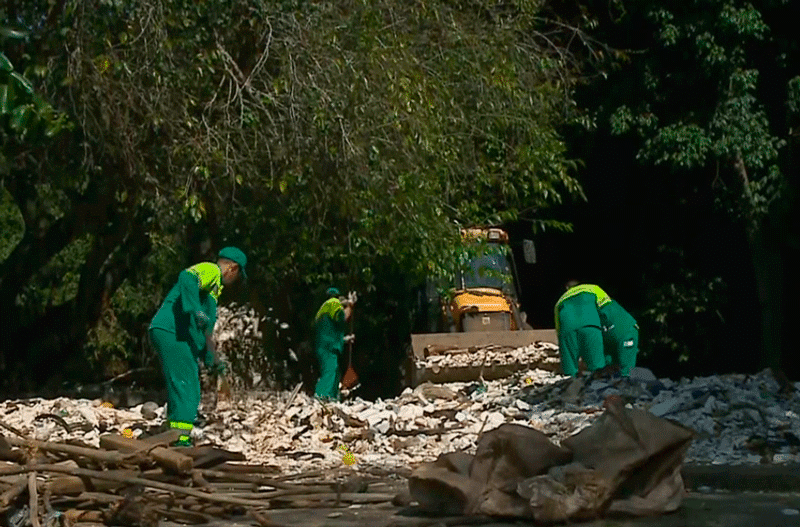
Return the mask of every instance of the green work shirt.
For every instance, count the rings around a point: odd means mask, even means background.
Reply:
[[[347,327],[343,306],[338,298],[334,297],[324,302],[315,316],[316,344],[318,348],[324,348],[336,351],[342,353],[344,346],[344,338]]]
[[[169,292],[162,305],[151,322],[150,328],[167,330],[176,334],[178,340],[187,342],[198,357],[206,349],[206,336],[212,333],[216,319],[217,302],[222,290],[221,270],[215,263],[203,262],[188,268],[180,273],[178,281]],[[197,313],[203,313],[208,319],[208,323],[204,328],[198,318]]]
[[[598,309],[610,302],[610,297],[598,286],[590,284],[580,284],[569,289],[560,297],[555,306],[555,327],[558,332],[562,324],[566,325],[565,330],[576,329],[588,326],[601,326]]]

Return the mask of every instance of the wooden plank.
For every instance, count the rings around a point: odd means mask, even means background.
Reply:
[[[159,466],[173,472],[185,474],[191,471],[194,466],[193,458],[181,452],[161,446],[153,446],[137,439],[129,438],[116,434],[106,434],[100,437],[100,447],[106,449],[129,453],[135,453],[139,452],[148,454]]]
[[[139,439],[140,442],[146,443],[152,446],[156,445],[163,446],[167,446],[178,440],[181,433],[178,429],[170,429],[159,434],[144,438]]]

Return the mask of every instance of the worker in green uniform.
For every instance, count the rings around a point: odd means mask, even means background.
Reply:
[[[563,374],[574,377],[578,372],[578,361],[582,357],[590,372],[598,371],[606,366],[603,343],[603,334],[600,317],[597,306],[597,295],[599,288],[593,289],[589,287],[578,285],[574,280],[566,283],[566,292],[560,297],[555,306],[555,326],[558,337],[562,369]]]
[[[196,417],[200,400],[200,388],[198,359],[203,359],[206,366],[215,374],[225,374],[226,364],[217,358],[212,333],[216,321],[218,300],[224,286],[232,284],[239,278],[246,278],[246,255],[237,247],[225,247],[220,251],[217,263],[209,262],[198,263],[182,271],[177,282],[170,291],[153,319],[149,328],[150,341],[160,357],[166,383],[168,404],[167,414],[169,427],[181,431],[176,446],[191,446],[190,434]]]
[[[325,401],[338,401],[341,371],[339,361],[343,354],[345,341],[352,341],[353,335],[345,335],[347,328],[346,324],[352,314],[352,303],[347,301],[343,302],[339,297],[340,293],[336,287],[329,287],[326,292],[328,299],[322,305],[316,314],[314,322],[316,355],[320,366],[320,375],[315,388],[315,398]]]
[[[639,326],[634,317],[617,302],[603,292],[604,300],[601,304],[598,300],[598,309],[603,330],[603,335],[605,354],[607,358],[607,364],[619,368],[619,376],[629,378],[631,369],[635,366],[639,348]]]
[[[555,308],[555,317],[564,374],[572,376],[577,375],[577,363],[579,358],[583,358],[590,372],[594,372],[610,366],[618,367],[621,377],[628,377],[631,369],[635,366],[638,349],[638,325],[633,317],[618,303],[610,298],[599,286],[591,284],[580,284],[572,279],[566,286],[567,290],[558,301]]]

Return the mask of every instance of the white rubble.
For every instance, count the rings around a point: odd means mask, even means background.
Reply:
[[[244,454],[249,462],[272,465],[284,472],[331,469],[343,466],[340,446],[346,445],[358,461],[352,468],[374,465],[384,469],[408,469],[436,459],[442,453],[460,450],[473,454],[480,434],[507,422],[530,426],[544,433],[557,443],[591,424],[603,412],[603,399],[616,393],[632,407],[645,409],[693,428],[698,433],[687,454],[687,462],[726,464],[798,463],[800,442],[800,394],[796,391],[783,395],[769,370],[753,375],[724,375],[676,381],[665,379],[644,383],[597,379],[587,385],[544,370],[528,370],[511,377],[484,383],[452,383],[445,385],[424,385],[404,392],[396,398],[371,402],[356,398],[344,402],[324,404],[300,392],[291,401],[289,392],[234,392],[234,398],[201,408],[209,423],[193,432],[199,444],[211,444]],[[166,408],[149,403],[126,409],[104,408],[99,400],[58,398],[0,402],[0,421],[31,437],[52,441],[77,439],[96,447],[102,434],[130,429],[136,438],[144,428],[162,423]]]

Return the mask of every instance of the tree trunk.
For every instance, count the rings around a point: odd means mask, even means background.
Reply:
[[[760,326],[761,367],[780,368],[782,360],[783,299],[784,278],[783,273],[783,263],[780,252],[776,249],[768,246],[765,242],[763,235],[760,231],[748,237],[758,293],[760,318]]]
[[[762,367],[780,368],[782,360],[783,290],[784,287],[783,264],[779,247],[768,242],[766,229],[771,227],[762,219],[753,217],[754,211],[748,210],[745,216],[745,227],[758,292],[760,320],[760,362]],[[747,206],[752,202],[752,195],[749,184],[749,177],[741,153],[738,153],[733,162],[733,168],[739,180]]]

